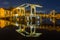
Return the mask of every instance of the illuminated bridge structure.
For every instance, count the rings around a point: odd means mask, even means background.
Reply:
[[[12,25],[11,24],[16,26],[20,28],[16,30],[18,32],[22,35],[28,37],[37,37],[43,33],[36,33],[36,29],[38,28],[39,29],[46,29],[50,31],[53,30],[60,31],[60,26],[55,26],[56,24],[56,19],[60,19],[60,14],[56,14],[56,11],[54,10],[49,13],[50,14],[37,13],[36,11],[36,7],[42,8],[43,6],[35,4],[30,4],[26,3],[26,4],[21,5],[11,10],[6,10],[2,8],[0,8],[0,27],[3,28],[8,25]],[[50,18],[49,19],[53,24],[53,26],[46,24],[48,25],[45,25],[42,23],[44,18],[46,19]],[[30,7],[30,11],[26,10],[27,7]],[[29,31],[26,29],[31,29]]]

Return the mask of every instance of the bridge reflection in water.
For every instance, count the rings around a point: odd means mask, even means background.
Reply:
[[[18,33],[15,30],[16,29],[16,26],[13,25],[11,23],[13,23],[6,20],[0,20],[0,27],[4,29],[0,29],[0,39],[7,39],[8,38],[8,39],[13,39],[13,40],[15,39],[16,40],[16,38],[17,38],[17,40],[20,40],[23,39],[23,38],[27,40],[31,39],[32,40],[33,39],[33,40],[42,39],[43,38],[43,39],[47,39],[48,37],[49,39],[57,39],[58,38],[59,39],[59,36],[60,36],[59,30],[60,31],[60,26],[56,26],[56,27],[50,26],[49,25],[47,26],[46,24],[45,26],[41,25],[40,28],[37,28],[37,30],[35,31],[40,32],[44,34],[36,38],[27,38],[23,36]],[[7,24],[7,22],[10,24]],[[29,30],[29,29],[26,29]],[[7,26],[7,25],[9,25]],[[48,30],[49,30],[49,31]],[[57,32],[58,31],[58,32]],[[56,37],[57,36],[57,37]],[[17,37],[18,37],[18,38]]]
[[[35,28],[42,30],[40,29],[44,30],[48,30],[51,31],[55,30],[56,31],[60,31],[60,25],[57,21],[55,25],[52,23],[48,23],[45,21],[43,22],[41,22],[43,23],[39,26]],[[22,19],[22,22],[21,20],[19,24],[19,21],[17,21],[18,23],[17,24],[19,25],[16,25],[16,20],[15,22],[12,20],[13,21],[9,20],[11,21],[4,19],[6,20],[0,19],[0,28],[5,28],[7,26],[11,25],[18,26],[24,24],[26,27],[24,28],[28,28],[26,22],[24,23]],[[17,20],[18,20],[18,19],[17,18]],[[35,23],[35,22],[34,21],[34,23]],[[22,23],[23,24],[21,24],[21,23]]]

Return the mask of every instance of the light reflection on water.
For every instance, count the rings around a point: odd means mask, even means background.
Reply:
[[[0,27],[3,28],[5,27],[6,23],[6,21],[4,20],[0,20]]]
[[[5,20],[1,20],[0,18],[0,28],[4,28],[7,24],[8,26],[10,22]]]
[[[15,24],[17,24],[6,20],[2,20],[2,19],[0,19],[0,28],[3,28],[11,24],[16,26]],[[55,30],[55,29],[58,30],[59,29],[60,30],[60,25],[58,27],[56,26],[56,28],[54,26],[53,27],[50,24],[51,28],[47,26],[47,29],[49,29],[49,28],[52,29],[53,28]],[[46,29],[46,27],[45,27],[46,26],[46,23],[44,27],[43,26],[41,26],[41,29]],[[56,23],[57,25],[58,23]],[[49,25],[47,24],[47,25]],[[44,22],[45,22],[45,21]]]

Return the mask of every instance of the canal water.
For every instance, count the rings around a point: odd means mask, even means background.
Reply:
[[[52,31],[45,30],[39,29],[35,30],[42,33],[43,34],[38,37],[25,37],[18,33],[16,30],[18,27],[17,27],[13,25],[6,25],[7,22],[9,24],[11,22],[4,20],[0,20],[0,40],[55,40],[53,39],[59,40],[60,38],[60,31],[58,31],[58,32],[54,30]],[[45,23],[45,25],[46,25],[46,24]]]

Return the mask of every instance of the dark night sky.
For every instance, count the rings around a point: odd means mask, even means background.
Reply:
[[[58,12],[60,12],[60,0],[0,0],[0,7],[9,8],[9,6],[13,6],[14,7],[22,5],[20,4],[28,3],[39,4],[43,6],[42,10],[46,12],[54,9]]]

